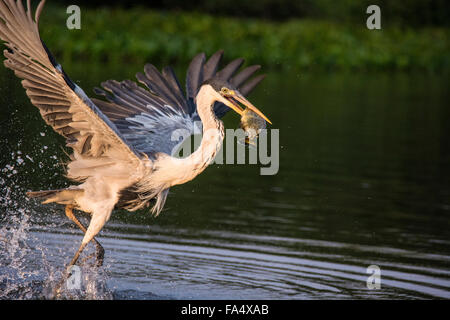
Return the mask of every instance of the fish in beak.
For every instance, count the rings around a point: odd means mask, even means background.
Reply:
[[[250,109],[246,108],[241,115],[240,128],[244,130],[246,136],[243,142],[246,145],[251,145],[255,146],[256,142],[255,141],[259,135],[262,129],[266,129],[266,121]]]
[[[238,91],[234,90],[228,90],[223,96],[227,101],[226,105],[242,116],[244,111],[241,107],[240,104],[241,104],[269,123],[272,124],[270,120],[257,108],[240,93]]]
[[[225,90],[221,92],[223,97],[225,98],[226,104],[228,106],[236,112],[241,115],[240,127],[245,131],[246,136],[244,142],[245,145],[255,145],[255,141],[262,129],[266,129],[266,122],[272,124],[270,120],[258,109],[251,103],[241,94],[236,90]],[[245,107],[245,109],[242,108],[241,105]]]

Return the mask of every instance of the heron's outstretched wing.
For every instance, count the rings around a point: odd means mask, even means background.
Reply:
[[[101,84],[104,90],[98,88],[94,90],[97,94],[105,96],[109,102],[93,99],[96,104],[114,123],[125,139],[139,151],[145,153],[153,158],[156,153],[161,152],[172,155],[176,146],[180,142],[179,138],[184,138],[191,135],[195,129],[194,116],[188,112],[188,105],[186,99],[172,90],[173,88],[160,80],[153,81],[149,76],[163,76],[151,65],[145,65],[145,74],[138,72],[137,77],[149,90],[144,89],[132,81],[128,80],[120,82],[113,80],[106,81]],[[169,69],[165,68],[163,74],[167,75]],[[177,133],[181,134],[176,138]]]
[[[84,91],[70,80],[61,67],[56,61],[40,38],[38,27],[38,21],[45,1],[40,2],[35,13],[35,19],[33,20],[29,1],[27,1],[27,12],[23,7],[22,0],[0,0],[0,37],[8,48],[4,50],[5,60],[4,65],[13,70],[16,76],[22,79],[22,84],[32,103],[37,106],[44,120],[57,132],[66,138],[67,145],[85,157],[100,157],[109,149],[114,148],[121,156],[126,155],[131,159],[138,160],[139,155],[132,145],[127,144],[125,139],[115,125],[87,96]]]
[[[249,66],[237,74],[236,73],[243,63],[244,59],[237,59],[231,62],[221,70],[217,71],[224,51],[218,51],[207,60],[204,53],[198,54],[191,62],[187,72],[186,81],[186,94],[185,96],[179,82],[172,68],[168,67],[164,68],[161,73],[151,64],[145,65],[144,72],[136,75],[139,82],[145,85],[147,89],[139,86],[133,81],[127,80],[121,82],[110,80],[102,83],[103,90],[96,87],[95,92],[107,98],[108,102],[96,99],[92,99],[99,107],[115,124],[124,137],[138,150],[151,156],[159,152],[171,155],[176,151],[176,147],[186,138],[195,133],[201,133],[202,128],[200,120],[196,111],[195,98],[203,82],[213,77],[218,77],[229,82],[239,89],[242,94],[247,95],[265,76],[260,75],[250,79],[261,66]],[[214,110],[218,118],[223,117],[230,108],[220,103],[215,103]]]

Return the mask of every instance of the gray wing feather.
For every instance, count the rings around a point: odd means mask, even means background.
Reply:
[[[139,81],[146,86],[148,90],[138,86],[135,82],[128,80],[120,82],[113,80],[106,81],[101,84],[103,89],[95,88],[96,93],[105,97],[109,102],[96,99],[92,99],[114,123],[129,143],[140,152],[147,153],[152,159],[158,151],[172,155],[175,148],[183,139],[174,139],[172,135],[177,133],[182,134],[181,138],[189,137],[195,130],[193,114],[188,113],[186,97],[178,95],[181,90],[172,70],[166,68],[162,75],[152,65],[146,65],[144,74],[139,72],[136,76]],[[176,83],[175,89],[171,86]]]
[[[240,92],[245,96],[249,94],[249,93],[267,76],[263,74],[255,77],[240,87]]]
[[[165,79],[166,79],[168,86],[171,90],[173,94],[176,98],[177,102],[182,108],[185,112],[189,112],[188,106],[186,102],[186,100],[184,96],[184,93],[178,80],[173,69],[170,67],[166,67],[162,69],[162,74]]]
[[[190,64],[188,68],[186,79],[186,94],[188,99],[194,99],[198,92],[203,81],[203,67],[205,60],[205,53],[201,53],[194,57]]]
[[[124,137],[114,124],[87,96],[84,91],[72,82],[44,44],[40,38],[38,27],[39,17],[45,1],[41,1],[37,7],[34,21],[31,14],[30,1],[27,1],[27,9],[26,13],[21,1],[0,0],[0,38],[4,41],[7,49],[3,51],[6,58],[4,62],[5,66],[13,70],[18,77],[23,79],[22,83],[32,103],[38,107],[43,118],[57,132],[66,138],[67,144],[76,151],[86,156],[99,157],[112,146],[120,150],[134,159],[138,159],[139,155],[132,145],[128,145]]]
[[[200,132],[198,129],[196,130],[194,120],[189,116],[173,113],[168,113],[164,112],[159,108],[157,112],[140,114],[127,118],[120,123],[125,125],[120,127],[123,131],[126,138],[139,150],[151,156],[158,152],[163,152],[172,156],[177,150],[177,146],[196,131]],[[172,107],[166,106],[167,110]]]
[[[212,78],[216,73],[219,66],[219,64],[223,56],[224,51],[223,50],[219,50],[211,56],[208,60],[204,65],[203,70],[203,76],[205,80]]]
[[[240,58],[238,58],[229,63],[229,64],[216,74],[216,77],[221,78],[219,79],[229,80],[234,73],[241,67],[244,62],[244,59]]]
[[[247,80],[257,71],[262,67],[258,65],[254,65],[249,67],[248,67],[243,70],[238,74],[231,79],[231,84],[235,86],[236,87],[241,87],[242,84]]]

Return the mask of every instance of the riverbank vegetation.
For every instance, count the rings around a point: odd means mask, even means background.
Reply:
[[[202,51],[211,54],[219,49],[226,49],[227,60],[244,55],[248,62],[263,65],[267,68],[297,71],[413,71],[436,73],[448,73],[450,69],[450,29],[444,26],[407,27],[396,24],[382,24],[382,30],[367,30],[364,15],[360,23],[328,20],[295,18],[279,21],[251,18],[239,18],[220,16],[214,16],[204,13],[158,10],[141,7],[122,8],[118,7],[81,7],[81,30],[69,30],[66,26],[67,15],[65,6],[52,4],[47,5],[41,18],[40,27],[43,39],[62,63],[84,59],[91,62],[123,64],[151,62],[159,66],[168,64],[177,65],[185,65],[197,53]]]

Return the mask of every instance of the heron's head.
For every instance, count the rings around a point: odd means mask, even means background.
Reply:
[[[242,115],[244,110],[241,105],[253,111],[269,123],[272,124],[270,120],[257,108],[242,95],[233,85],[226,81],[221,79],[215,78],[205,81],[202,85],[209,85],[214,90],[215,96],[215,100],[224,104],[236,112],[240,115]]]

